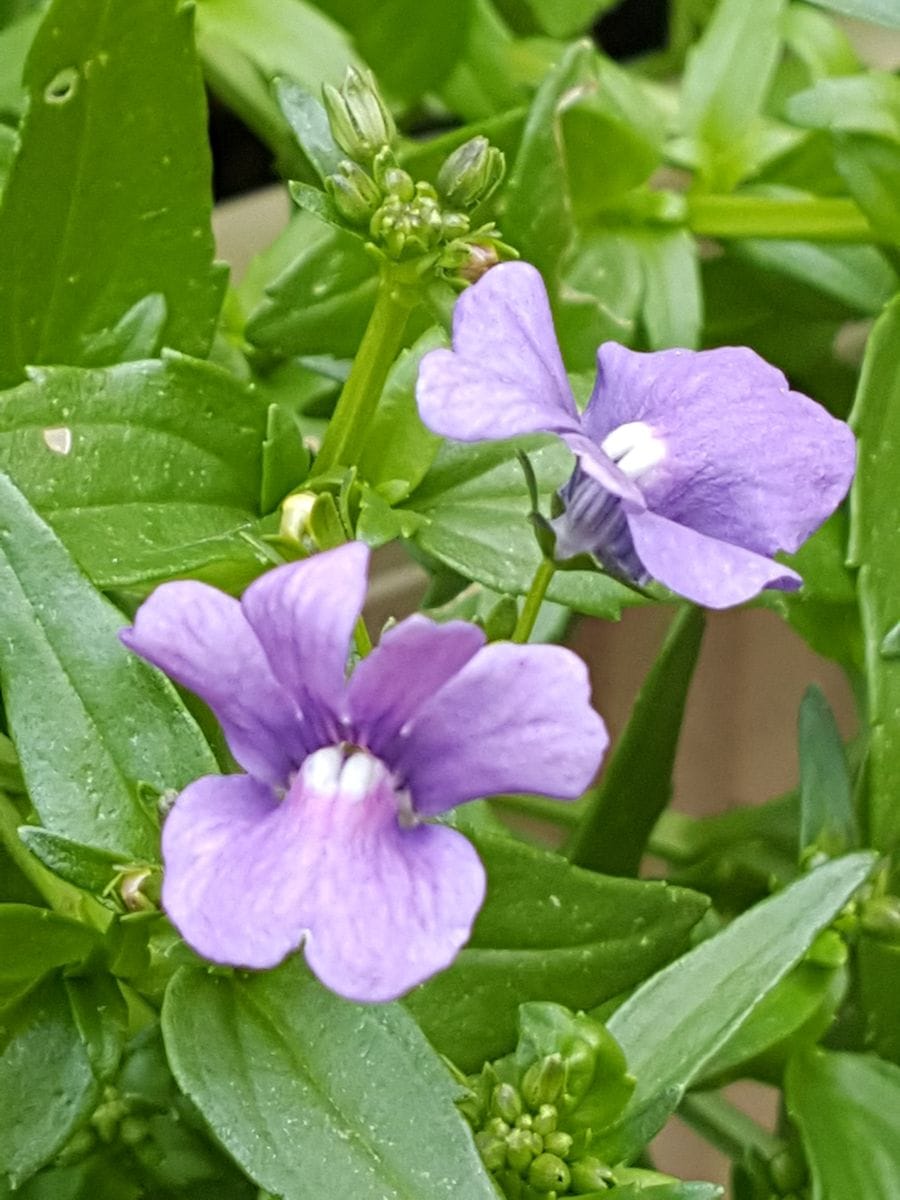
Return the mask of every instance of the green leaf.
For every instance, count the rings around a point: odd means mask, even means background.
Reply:
[[[453,1200],[463,1193],[468,1200],[495,1200],[496,1192],[483,1169],[467,1129],[454,1104],[455,1087],[450,1076],[411,1019],[399,1005],[360,1006],[344,1001],[321,988],[295,957],[272,973],[225,977],[200,970],[181,970],[170,983],[163,1010],[163,1029],[172,1069],[181,1087],[196,1104],[220,1141],[258,1184],[288,1200],[303,1200],[310,1196],[352,1195],[355,1200]]]
[[[34,856],[56,875],[80,888],[98,895],[102,893],[122,866],[126,865],[116,853],[102,850],[76,842],[38,826],[19,826],[19,836]]]
[[[216,366],[178,356],[93,370],[67,367],[33,368],[28,382],[5,394],[0,405],[0,469],[9,473],[38,511],[49,521],[93,580],[102,587],[119,587],[166,577],[230,558],[251,560],[243,576],[259,574],[253,553],[235,531],[252,523],[259,510],[261,445],[266,427],[266,407],[243,385]]]
[[[6,247],[0,272],[0,325],[6,332],[0,348],[0,383],[18,383],[27,364],[84,362],[84,339],[113,327],[134,304],[154,292],[164,295],[168,317],[163,331],[167,346],[202,357],[209,349],[222,297],[224,276],[212,263],[210,166],[203,87],[193,45],[191,9],[172,0],[149,0],[136,8],[129,0],[55,0],[38,33],[27,64],[25,81],[30,101],[21,131],[22,149],[15,160],[0,210],[0,243]]]
[[[63,980],[54,974],[27,995],[14,1011],[5,1013],[0,1036],[0,1110],[5,1115],[0,1125],[0,1169],[8,1178],[14,1189],[59,1152],[75,1130],[87,1119],[100,1097],[100,1084],[92,1070],[91,1061],[71,1009]]]
[[[708,939],[638,988],[612,1016],[607,1027],[625,1051],[630,1071],[638,1079],[635,1094],[621,1122],[607,1133],[626,1158],[638,1152],[644,1144],[648,1129],[637,1125],[643,1109],[670,1088],[683,1093],[701,1074],[708,1063],[808,949],[815,936],[828,925],[872,872],[873,855],[857,854],[827,863],[738,917],[720,933]],[[661,1112],[658,1130],[666,1117]],[[629,1128],[634,1113],[635,1131]]]
[[[705,624],[704,612],[693,606],[685,606],[673,621],[661,651],[638,696],[626,728],[603,775],[602,783],[589,793],[588,807],[566,850],[571,861],[580,866],[615,875],[636,875],[653,827],[671,799],[672,776],[687,696],[700,651]]]
[[[849,561],[858,568],[858,597],[865,636],[870,733],[867,774],[868,784],[868,833],[873,846],[887,851],[900,841],[900,806],[895,802],[900,791],[900,660],[880,654],[883,640],[900,619],[900,602],[896,582],[900,574],[900,491],[897,487],[895,447],[900,441],[900,299],[890,304],[870,335],[852,420],[859,439],[858,466],[851,497],[851,527]]]
[[[24,105],[24,94],[22,86],[23,68],[29,49],[42,20],[43,12],[38,8],[17,15],[7,25],[5,17],[1,18],[0,35],[0,119],[18,117]]]
[[[56,967],[85,960],[98,946],[101,940],[94,929],[46,909],[24,904],[2,904],[0,908],[0,989],[7,989],[13,985],[36,979]]]
[[[0,475],[0,667],[7,718],[29,792],[43,823],[55,833],[139,860],[156,857],[157,819],[142,803],[140,782],[162,791],[181,788],[200,775],[216,771],[215,762],[198,729],[167,680],[120,645],[118,634],[125,622],[120,613],[97,592],[75,566],[54,534],[37,516],[7,478]]]
[[[900,14],[897,10],[893,0],[810,0],[810,2],[844,15],[892,28],[900,29]]]
[[[306,169],[306,158],[298,153],[296,140],[272,93],[271,82],[281,76],[295,81],[311,94],[318,95],[324,82],[339,85],[348,65],[361,65],[345,32],[317,8],[303,0],[197,0],[197,46],[210,87],[273,149],[286,175],[293,176]]]
[[[605,877],[570,866],[561,856],[502,837],[478,833],[471,835],[486,866],[489,881],[488,896],[477,920],[469,943],[449,969],[412,992],[405,1001],[434,1045],[465,1070],[477,1070],[484,1061],[509,1051],[515,1045],[518,1005],[529,1000],[552,1000],[574,1009],[589,1009],[635,985],[686,946],[690,931],[708,907],[705,897],[658,882],[641,882]]]
[[[445,443],[427,476],[405,506],[428,519],[413,539],[422,550],[467,579],[475,580],[498,592],[526,595],[542,556],[528,517],[528,495],[516,451],[520,448],[528,452],[545,504],[549,507],[550,496],[564,483],[574,465],[571,455],[560,442],[527,438],[498,443],[484,443],[473,446]],[[610,619],[617,619],[624,607],[644,602],[642,596],[603,573],[580,571],[557,571],[548,591],[549,599],[586,613]]]
[[[364,449],[357,465],[360,477],[374,487],[402,484],[398,498],[405,498],[422,482],[437,452],[442,440],[424,426],[419,416],[415,398],[415,388],[419,365],[423,356],[430,351],[447,344],[447,338],[441,329],[433,328],[422,335],[409,349],[402,352],[389,373],[374,417],[367,429]]]
[[[308,91],[291,79],[277,78],[274,83],[275,95],[280,109],[295,135],[300,147],[316,171],[321,182],[336,170],[340,162],[346,157],[334,141],[326,112],[322,103]]]
[[[703,322],[703,296],[699,272],[697,244],[695,238],[684,229],[670,232],[647,234],[635,240],[640,252],[645,277],[644,300],[641,314],[650,350],[678,347],[697,348],[699,344]]]
[[[284,237],[296,251],[292,261],[265,287],[265,297],[250,314],[245,331],[246,337],[256,348],[278,357],[308,354],[331,354],[337,357],[351,357],[355,354],[373,307],[378,280],[376,265],[359,240],[347,233],[323,225],[312,214],[300,213],[294,217]]]
[[[304,443],[301,428],[294,414],[283,405],[277,403],[269,406],[267,421],[266,438],[262,448],[261,504],[262,512],[267,513],[274,509],[286,495],[306,478],[310,463],[310,453]]]
[[[896,1115],[900,1109],[900,1067],[866,1055],[811,1050],[795,1057],[789,1065],[786,1081],[787,1110],[799,1128],[812,1176],[812,1193],[815,1198],[842,1197],[889,1197],[895,1194],[900,1173],[900,1141],[897,1137]]]
[[[95,1076],[100,1082],[108,1082],[116,1073],[125,1047],[128,1025],[128,1008],[115,978],[106,972],[65,978],[64,982],[71,1011]]]
[[[781,19],[787,0],[758,0],[750,6],[743,0],[721,0],[701,39],[688,53],[682,88],[682,128],[697,141],[700,171],[708,188],[728,191],[743,177],[753,161],[756,127],[780,53],[782,40]]]
[[[898,288],[898,276],[875,247],[860,245],[827,245],[806,241],[744,238],[731,244],[731,253],[735,258],[752,263],[757,267],[813,287],[845,306],[850,312],[862,315],[876,316]]]
[[[812,848],[832,857],[842,854],[858,845],[851,781],[842,739],[833,712],[820,688],[812,684],[804,695],[799,712],[799,751],[801,818],[800,851],[805,852]]]
[[[589,28],[601,14],[615,6],[619,0],[526,0],[527,5],[540,24],[543,31],[552,37],[566,39]]]
[[[868,1043],[883,1057],[900,1064],[900,1024],[897,1019],[897,998],[900,993],[900,945],[864,934],[858,945],[859,987],[866,1016]]]

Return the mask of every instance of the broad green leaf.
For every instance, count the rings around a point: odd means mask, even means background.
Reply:
[[[0,1033],[0,1110],[4,1113],[0,1126],[0,1171],[15,1188],[58,1153],[76,1129],[87,1119],[100,1097],[101,1086],[92,1069],[90,1057],[79,1032],[62,979],[54,974],[27,995],[13,1011],[6,1011]]]
[[[595,22],[600,15],[617,4],[619,0],[526,0],[527,5],[540,24],[544,32],[552,37],[564,39],[586,30]]]
[[[786,1081],[787,1110],[800,1130],[812,1177],[811,1200],[843,1200],[844,1196],[887,1200],[896,1194],[900,1173],[900,1140],[897,1136],[897,1114],[900,1109],[900,1067],[868,1055],[811,1050],[795,1057],[789,1065]]]
[[[19,836],[34,856],[56,875],[80,888],[99,895],[103,892],[124,864],[116,853],[79,843],[39,826],[19,826]]]
[[[451,110],[458,113],[468,122],[497,115],[520,104],[522,100],[520,71],[523,44],[514,40],[491,0],[468,0],[469,16],[466,41],[458,62],[441,89],[441,97]]]
[[[867,773],[868,785],[868,830],[872,846],[887,851],[900,841],[900,806],[896,803],[900,785],[900,660],[881,654],[882,641],[900,619],[900,596],[896,584],[900,571],[900,490],[897,486],[895,447],[900,439],[900,299],[891,302],[870,336],[852,420],[859,440],[858,466],[851,497],[851,528],[849,561],[858,568],[858,596],[865,638],[870,731]]]
[[[357,238],[324,225],[313,214],[303,213],[293,218],[289,232],[285,236],[297,250],[296,256],[265,288],[265,297],[249,316],[245,332],[249,341],[260,350],[277,357],[310,354],[331,354],[337,357],[351,357],[355,354],[373,307],[378,279],[376,265]]]
[[[528,498],[521,466],[514,455],[517,445],[528,452],[547,509],[551,494],[564,483],[574,464],[571,456],[562,444],[529,438],[503,443],[485,443],[473,446],[445,443],[428,474],[404,507],[428,519],[413,539],[422,550],[465,578],[474,580],[502,593],[526,594],[540,561],[540,552],[528,515]],[[643,602],[640,595],[606,575],[588,571],[558,571],[549,587],[549,599],[591,615],[617,619],[623,607]]]
[[[404,499],[422,482],[442,441],[424,426],[419,416],[415,398],[415,388],[419,365],[424,354],[447,343],[446,337],[441,330],[434,328],[425,333],[397,359],[387,379],[374,417],[367,429],[364,449],[357,465],[360,478],[376,488],[394,484],[397,492],[395,497]]]
[[[2,904],[0,908],[0,990],[15,984],[36,979],[56,967],[85,960],[98,946],[101,940],[94,929],[44,908],[23,904]]]
[[[685,1090],[701,1075],[707,1064],[807,950],[816,935],[829,924],[871,873],[873,856],[858,854],[829,862],[738,917],[720,933],[708,939],[646,982],[614,1013],[607,1026],[625,1052],[631,1073],[638,1079],[635,1094],[621,1121],[608,1134],[627,1156],[640,1150],[644,1143],[628,1133],[631,1115],[639,1117],[643,1108],[669,1089]],[[646,1128],[640,1128],[640,1138],[648,1136]]]
[[[858,845],[851,781],[843,743],[833,712],[820,688],[812,684],[805,693],[800,707],[798,720],[801,816],[800,851],[805,852],[812,848],[833,857],[846,852]]]
[[[699,346],[703,322],[703,296],[699,272],[697,242],[685,229],[658,234],[647,234],[636,239],[642,262],[645,279],[644,298],[641,316],[650,350],[678,347],[695,348]]]
[[[805,241],[789,241],[781,239],[736,239],[729,250],[735,258],[753,263],[758,268],[784,276],[815,288],[856,314],[876,317],[898,288],[898,277],[879,250],[872,246],[856,245],[828,245]]]
[[[567,848],[567,855],[576,865],[615,875],[637,875],[652,829],[671,798],[672,776],[687,696],[700,651],[705,624],[704,612],[693,606],[685,606],[673,621],[661,651],[643,685],[624,732],[598,786],[590,792],[587,808]]]
[[[33,368],[28,382],[0,396],[0,470],[5,470],[51,524],[92,579],[102,587],[118,587],[186,572],[223,559],[251,560],[244,577],[260,573],[252,550],[235,532],[255,520],[259,508],[261,444],[266,431],[266,408],[251,391],[219,368],[179,356],[91,370],[67,367]]]
[[[23,69],[26,57],[43,15],[39,8],[35,8],[20,15],[8,24],[0,16],[0,94],[0,119],[16,118],[20,113],[25,99],[22,84]]]
[[[165,297],[167,317],[163,335],[168,346],[201,357],[208,351],[220,305],[225,277],[212,263],[210,165],[202,82],[193,47],[191,9],[175,0],[149,0],[136,7],[128,0],[55,0],[35,39],[24,76],[30,101],[21,131],[22,147],[13,165],[0,210],[0,241],[5,248],[0,274],[0,325],[5,331],[0,351],[0,383],[18,383],[27,364],[83,362],[85,341],[114,325],[136,302],[155,292]]]
[[[316,7],[303,0],[197,0],[197,45],[203,68],[212,89],[273,149],[288,177],[306,169],[306,158],[298,153],[296,140],[272,92],[272,81],[280,77],[294,80],[313,95],[318,95],[323,83],[339,84],[348,65],[361,65],[345,32]]]
[[[403,1008],[397,1005],[358,1006],[335,996],[316,983],[296,956],[274,972],[227,977],[189,968],[178,973],[168,989],[163,1011],[163,1027],[170,1063],[180,1086],[197,1105],[218,1139],[257,1183],[287,1200],[305,1200],[310,1196],[352,1195],[355,1200],[453,1200],[462,1194],[469,1200],[493,1200],[497,1197],[454,1102],[455,1086],[441,1061]]]
[[[810,0],[810,2],[838,13],[891,28],[900,29],[900,14],[893,0]]]
[[[635,985],[685,947],[691,930],[707,909],[706,897],[658,882],[640,882],[602,876],[572,867],[561,856],[502,837],[478,833],[471,835],[488,870],[488,897],[477,919],[470,942],[450,968],[411,993],[406,1002],[434,1045],[464,1070],[477,1070],[484,1061],[507,1052],[515,1045],[518,1005],[529,1000],[552,1000],[574,1009],[589,1009]]]
[[[44,825],[63,836],[140,860],[156,858],[157,818],[142,801],[141,783],[161,791],[181,788],[200,775],[216,771],[215,762],[198,729],[167,680],[124,648],[117,638],[125,619],[88,583],[54,535],[5,476],[0,476],[0,670],[7,718],[29,793]]]
[[[565,360],[574,369],[595,372],[597,347],[604,341],[614,340],[627,345],[634,344],[647,275],[640,245],[641,231],[625,228],[612,230],[591,228],[587,231],[578,231],[575,242],[561,264],[560,302],[556,316],[556,329]]]
[[[698,145],[700,173],[708,187],[728,191],[746,172],[754,156],[753,140],[757,123],[778,60],[782,38],[780,20],[787,0],[758,0],[750,6],[743,0],[721,0],[701,38],[688,54],[682,88],[682,128]]]

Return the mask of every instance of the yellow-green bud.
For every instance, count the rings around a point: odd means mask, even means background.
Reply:
[[[561,1158],[565,1159],[571,1151],[574,1140],[571,1135],[563,1131],[555,1130],[544,1135],[544,1149],[548,1152],[556,1155]]]
[[[339,90],[327,84],[323,88],[323,99],[333,136],[338,144],[352,159],[365,162],[370,161],[383,147],[391,145],[396,135],[396,128],[391,114],[381,97],[373,76],[369,71],[361,72],[350,66]]]
[[[382,201],[381,191],[369,175],[354,162],[343,160],[334,173],[325,179],[325,187],[339,213],[351,224],[359,226],[366,226]]]
[[[401,200],[407,202],[412,200],[416,195],[416,186],[411,176],[404,170],[397,166],[391,166],[383,171],[381,183],[385,191],[392,195],[396,195]]]
[[[531,1108],[537,1110],[543,1104],[553,1104],[559,1097],[565,1084],[566,1072],[561,1055],[554,1053],[533,1064],[528,1068],[523,1077],[521,1090],[526,1103]]]
[[[463,236],[469,232],[470,226],[469,218],[465,214],[457,212],[450,212],[445,214],[442,219],[442,231],[444,239],[449,241]]]
[[[576,1194],[584,1195],[603,1190],[611,1186],[614,1178],[611,1169],[605,1164],[595,1157],[587,1157],[574,1164],[570,1164],[571,1176],[571,1186]]]
[[[506,1140],[507,1161],[512,1168],[523,1174],[527,1171],[535,1156],[533,1148],[533,1134],[524,1130],[515,1129],[510,1132]]]
[[[522,1114],[522,1103],[518,1091],[510,1083],[500,1083],[494,1089],[492,1095],[491,1112],[510,1124],[514,1124]]]
[[[558,1115],[557,1110],[554,1105],[548,1104],[542,1104],[538,1112],[533,1119],[533,1125],[534,1131],[545,1138],[550,1134],[556,1130]]]
[[[533,1118],[531,1113],[523,1113],[515,1120],[516,1127],[522,1129],[531,1130],[533,1125]]]
[[[457,208],[472,208],[490,196],[502,180],[505,170],[505,159],[501,151],[491,145],[486,137],[479,135],[457,147],[442,165],[437,180],[438,189],[448,202]]]
[[[506,1164],[506,1145],[504,1141],[491,1135],[486,1131],[481,1131],[475,1135],[475,1143],[484,1164],[489,1171],[497,1171],[503,1169]]]
[[[569,1168],[562,1159],[551,1153],[542,1153],[531,1163],[528,1174],[528,1182],[537,1191],[541,1193],[552,1193],[564,1192],[568,1189],[571,1178]]]
[[[488,1121],[485,1127],[488,1132],[497,1137],[505,1137],[510,1131],[511,1126],[504,1120],[500,1117],[495,1117]]]
[[[870,934],[895,942],[900,941],[900,898],[890,895],[884,895],[866,901],[862,907],[861,922],[863,929]]]
[[[288,540],[300,543],[310,533],[309,522],[313,507],[316,501],[316,494],[309,492],[299,492],[288,496],[283,502],[281,507],[280,536]]]

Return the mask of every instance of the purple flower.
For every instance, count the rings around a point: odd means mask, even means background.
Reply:
[[[638,353],[612,342],[600,346],[595,388],[583,416],[576,409],[554,333],[548,299],[539,273],[525,262],[496,266],[458,299],[454,315],[453,350],[433,350],[421,360],[417,396],[423,423],[439,434],[464,441],[504,438],[538,432],[557,433],[577,456],[575,472],[560,493],[566,512],[554,522],[559,559],[592,552],[609,571],[638,583],[653,578],[696,603],[718,609],[745,601],[767,587],[795,590],[802,582],[797,573],[771,559],[778,550],[794,552],[836,508],[849,488],[856,460],[852,431],[808,397],[790,390],[784,375],[746,347]]]
[[[250,968],[271,968],[303,943],[308,965],[328,987],[354,1000],[377,1001],[392,999],[450,963],[467,939],[485,892],[484,872],[477,854],[460,832],[425,820],[476,797],[508,791],[540,792],[573,799],[590,783],[608,741],[602,720],[590,707],[587,669],[572,652],[553,646],[486,645],[482,631],[459,620],[439,625],[418,614],[396,625],[346,679],[349,642],[364,601],[368,550],[353,543],[271,571],[250,586],[240,601],[196,580],[163,583],[139,609],[133,628],[122,633],[124,643],[204,699],[218,717],[232,752],[248,774],[202,777],[182,791],[163,828],[163,906],[188,943],[208,960]]]

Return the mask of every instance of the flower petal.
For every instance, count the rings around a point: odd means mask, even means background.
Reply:
[[[345,762],[339,749],[328,746],[309,757],[281,805],[246,777],[209,778],[192,785],[180,796],[165,826],[163,844],[166,869],[163,897],[166,910],[189,944],[207,959],[244,967],[270,968],[304,941],[308,965],[328,987],[350,999],[382,1002],[396,997],[450,963],[467,938],[484,895],[484,871],[474,849],[458,832],[440,827],[401,828],[397,818],[397,799],[388,770],[376,759],[360,753]]]
[[[773,560],[724,541],[706,535],[651,512],[628,513],[627,518],[637,555],[650,575],[678,594],[698,604],[717,609],[732,606],[750,599],[767,587],[794,591],[803,582],[797,573]]]
[[[571,799],[581,794],[595,775],[608,741],[604,724],[589,702],[589,680],[584,662],[567,650],[552,646],[494,643],[480,651],[422,707],[404,732],[406,743],[393,767],[410,789],[415,811],[433,815],[473,798],[507,792],[531,792]]]
[[[385,633],[379,645],[357,665],[349,683],[348,702],[355,732],[373,752],[391,762],[393,743],[400,729],[417,711],[427,699],[457,673],[485,643],[485,634],[474,625],[459,620],[438,624],[417,613]]]
[[[463,441],[496,440],[533,432],[577,431],[580,423],[557,344],[548,298],[540,273],[527,263],[515,262],[495,266],[457,299],[453,321],[453,350],[438,349],[424,356],[419,368],[417,398],[422,421],[436,433]]]
[[[304,741],[304,732],[296,705],[274,677],[266,657],[237,600],[212,587],[196,581],[174,581],[160,585],[138,609],[132,628],[120,632],[123,643],[200,697],[210,706],[221,724],[233,756],[255,777],[271,783],[284,783],[311,747]]]
[[[333,727],[335,717],[343,714],[345,678],[350,639],[365,598],[368,548],[360,542],[352,542],[302,561],[278,567],[256,580],[243,594],[242,607],[267,656],[274,675],[289,694],[295,698],[308,721],[318,726],[321,743],[339,735]]]
[[[600,444],[614,428],[633,422],[646,423],[665,444],[665,458],[638,481],[650,509],[700,532],[767,556],[780,549],[792,552],[835,510],[849,488],[855,465],[855,442],[849,427],[806,396],[790,390],[784,375],[749,349],[728,347],[705,351],[671,350],[640,354],[609,342],[598,350],[598,380],[584,419],[585,430]]]

